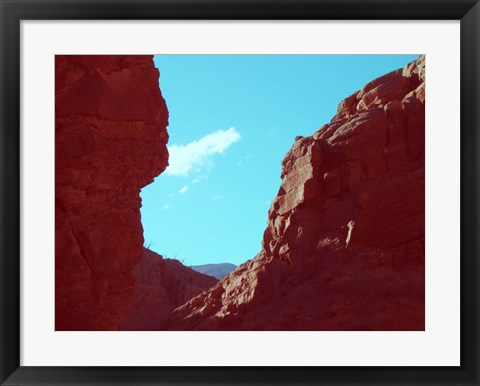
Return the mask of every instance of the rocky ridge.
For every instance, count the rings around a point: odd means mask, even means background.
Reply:
[[[141,200],[139,194],[141,188],[148,184],[165,169],[168,163],[167,140],[168,111],[158,86],[159,72],[154,66],[153,56],[137,55],[104,56],[94,55],[56,55],[55,60],[55,265],[56,330],[116,330],[134,303],[135,281],[132,271],[143,255],[143,230],[140,217]]]
[[[160,325],[161,329],[184,330],[423,330],[425,326],[424,288],[425,210],[425,56],[400,69],[374,80],[339,104],[337,112],[330,122],[308,137],[298,137],[282,163],[281,186],[268,214],[268,225],[263,238],[262,249],[255,258],[241,265],[209,290],[176,309],[172,315]]]
[[[214,286],[218,280],[213,277],[197,272],[190,268],[185,266],[177,260],[165,258],[151,250],[144,249],[142,258],[133,271],[136,280],[135,301],[133,306],[118,328],[122,330],[149,331],[157,329],[165,317],[171,313],[175,308],[183,304],[200,293]]]

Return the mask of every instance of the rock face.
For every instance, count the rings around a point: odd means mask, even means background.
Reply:
[[[134,269],[134,274],[136,281],[135,303],[125,319],[120,325],[120,330],[156,330],[165,316],[169,314],[176,308],[200,293],[214,286],[218,282],[215,278],[195,271],[183,265],[179,261],[172,259],[167,259],[148,249],[144,249],[143,257]]]
[[[134,300],[135,280],[131,272],[143,255],[143,230],[140,217],[141,200],[139,196],[140,189],[149,183],[166,168],[168,162],[167,141],[168,110],[158,87],[159,71],[154,67],[153,56],[62,56],[55,57],[55,187],[56,191],[55,236],[56,260],[55,266],[56,330],[116,330],[132,305]]]
[[[425,59],[421,56],[417,61],[368,83],[360,91],[341,102],[333,119],[310,137],[298,137],[282,163],[281,187],[270,208],[261,251],[254,259],[241,265],[209,291],[196,297],[177,309],[161,327],[167,329],[192,330],[424,330],[424,237],[425,233],[424,148]]]
[[[214,277],[218,279],[221,279],[236,268],[236,265],[229,263],[219,263],[215,264],[207,264],[191,266],[192,269],[198,272],[206,274]]]

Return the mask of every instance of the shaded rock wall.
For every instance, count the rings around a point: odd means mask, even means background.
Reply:
[[[176,308],[200,293],[214,286],[218,280],[213,277],[197,272],[185,266],[175,259],[167,259],[148,249],[144,249],[143,257],[133,271],[136,281],[135,302],[124,321],[120,325],[120,330],[153,330],[157,329],[165,316],[169,314]]]
[[[261,252],[253,259],[241,265],[209,291],[194,298],[178,309],[161,327],[166,329],[233,330],[424,330],[424,256],[425,212],[424,182],[425,60],[422,55],[417,61],[368,83],[358,92],[342,101],[334,118],[310,137],[298,137],[282,163],[281,187],[270,209]]]
[[[56,251],[55,270],[56,330],[115,330],[133,304],[135,280],[131,272],[143,255],[143,230],[140,217],[141,200],[139,196],[140,189],[149,183],[166,168],[168,162],[167,141],[168,110],[158,86],[159,71],[154,67],[153,56],[62,56],[55,57],[55,222],[55,245]]]

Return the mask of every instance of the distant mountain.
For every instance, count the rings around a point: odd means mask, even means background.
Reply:
[[[212,276],[218,279],[221,279],[236,268],[236,265],[229,263],[220,263],[218,264],[210,264],[198,265],[190,266],[190,268],[198,272],[208,275]]]

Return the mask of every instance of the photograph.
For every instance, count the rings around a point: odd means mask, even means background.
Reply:
[[[425,111],[429,56],[421,52],[390,54],[235,54],[55,55],[55,300],[55,331],[425,331]]]
[[[479,261],[480,134],[480,0],[255,0],[95,0],[0,0],[0,193],[2,205],[0,245],[0,386],[31,385],[289,386],[383,386],[480,385]]]

